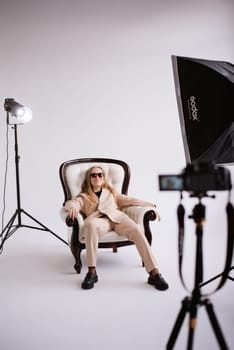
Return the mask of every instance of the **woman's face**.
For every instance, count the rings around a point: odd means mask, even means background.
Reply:
[[[91,169],[90,176],[90,182],[92,186],[94,192],[99,191],[100,191],[104,183],[104,175],[102,169],[98,167],[95,167]]]

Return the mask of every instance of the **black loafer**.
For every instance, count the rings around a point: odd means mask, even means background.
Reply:
[[[88,272],[85,277],[83,281],[81,286],[82,286],[83,289],[90,289],[94,287],[94,282],[95,284],[98,280],[98,277],[96,273]]]
[[[168,283],[165,281],[161,274],[155,274],[157,275],[153,275],[149,276],[148,281],[149,284],[154,286],[157,289],[163,291],[168,289],[169,287]]]

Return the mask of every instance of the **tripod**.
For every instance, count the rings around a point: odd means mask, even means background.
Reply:
[[[15,160],[16,178],[16,182],[17,204],[17,208],[15,212],[7,224],[3,229],[0,236],[1,240],[0,249],[0,253],[2,252],[3,246],[6,240],[18,229],[23,227],[38,230],[47,231],[63,242],[68,246],[68,243],[35,218],[23,209],[21,207],[20,190],[19,167],[19,159],[20,159],[18,151],[18,141],[17,128],[17,124],[13,124],[15,143]],[[23,214],[34,222],[40,226],[34,226],[22,224],[22,214]],[[9,120],[8,112],[7,110],[7,120]]]
[[[205,217],[205,206],[201,203],[201,199],[199,197],[199,204],[195,205],[192,217],[196,224],[196,254],[195,275],[194,288],[190,297],[185,297],[182,302],[182,306],[180,310],[173,328],[167,344],[167,350],[172,349],[175,343],[181,327],[184,320],[187,312],[189,313],[189,326],[187,344],[187,350],[191,350],[193,345],[194,333],[196,327],[196,323],[198,306],[205,306],[207,313],[218,342],[221,350],[228,350],[228,348],[223,335],[216,316],[212,304],[208,298],[203,299],[200,291],[200,284],[203,278],[203,261],[202,246],[203,224]]]

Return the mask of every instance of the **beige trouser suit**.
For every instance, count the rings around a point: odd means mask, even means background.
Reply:
[[[124,207],[134,205],[148,206],[155,207],[152,203],[147,202],[126,196],[118,193],[115,197],[108,189],[103,188],[100,198],[91,197],[84,193],[82,193],[72,200],[66,202],[65,207],[69,212],[71,208],[75,208],[84,213],[86,217],[82,231],[82,235],[85,239],[87,262],[88,266],[96,267],[97,257],[97,253],[99,237],[112,230],[131,241],[135,244],[144,264],[146,271],[149,272],[156,268],[157,270],[157,264],[152,252],[151,248],[145,236],[138,225],[124,213],[120,209]]]

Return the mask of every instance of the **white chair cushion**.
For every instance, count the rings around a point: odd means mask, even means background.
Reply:
[[[99,242],[118,242],[127,241],[127,238],[119,235],[114,231],[111,231],[100,237]],[[86,238],[82,237],[83,217],[80,215],[78,215],[77,219],[78,221],[80,230],[79,235],[79,240],[81,243],[85,243],[85,239]],[[67,213],[64,209],[65,208],[61,208],[60,213],[61,217],[63,221],[66,221]],[[73,227],[67,227],[68,231],[68,242],[70,246]]]
[[[127,238],[119,235],[114,231],[111,231],[107,233],[99,238],[99,242],[101,243],[118,242],[127,241]],[[79,240],[81,243],[85,243],[85,239],[84,238],[80,238]]]

